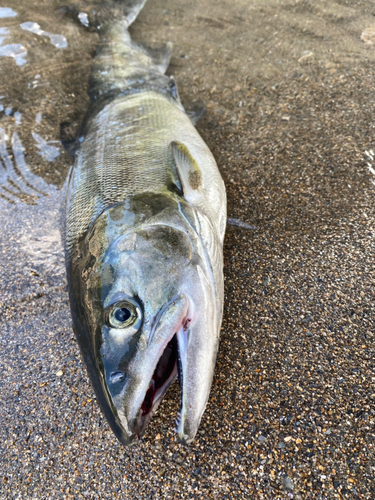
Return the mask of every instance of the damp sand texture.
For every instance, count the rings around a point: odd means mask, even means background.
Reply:
[[[175,76],[183,104],[202,99],[207,109],[197,128],[216,158],[228,191],[228,215],[258,228],[250,230],[229,226],[225,243],[225,305],[220,347],[211,396],[194,443],[185,447],[177,443],[174,427],[180,396],[178,384],[172,386],[139,445],[127,450],[117,442],[99,410],[72,331],[61,247],[58,239],[60,191],[71,161],[63,151],[52,161],[42,156],[33,132],[56,148],[61,131],[74,135],[88,106],[86,91],[96,36],[55,10],[57,3],[23,1],[11,8],[19,15],[0,19],[15,39],[2,42],[26,46],[25,64],[18,65],[14,57],[0,55],[1,126],[9,150],[15,131],[22,142],[29,170],[53,188],[48,198],[35,205],[1,202],[0,307],[1,311],[0,398],[0,498],[75,499],[243,498],[248,499],[374,499],[375,378],[374,349],[374,216],[375,194],[374,84],[375,34],[372,2],[318,1],[213,1],[150,0],[130,30],[135,41],[158,45],[172,40],[174,47],[169,73]],[[22,23],[37,22],[43,32],[65,36],[67,48],[56,48],[47,36],[16,27]]]

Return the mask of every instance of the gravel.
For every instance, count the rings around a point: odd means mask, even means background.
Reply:
[[[177,499],[181,498],[264,499],[375,499],[374,475],[375,471],[374,254],[375,157],[374,128],[374,86],[373,3],[275,1],[185,2],[178,0],[150,0],[131,30],[135,39],[154,43],[173,40],[174,50],[170,72],[176,76],[182,102],[201,99],[208,109],[197,127],[215,155],[227,186],[229,217],[254,227],[228,226],[225,247],[226,299],[220,346],[212,392],[195,442],[186,448],[178,443],[173,429],[180,398],[178,383],[173,385],[139,445],[127,450],[116,441],[99,409],[72,332],[62,252],[57,230],[63,194],[55,189],[36,205],[0,203],[0,316],[1,326],[0,349],[0,499]],[[68,77],[63,86],[51,74],[49,91],[68,95],[86,90],[67,66]],[[46,31],[61,33],[53,23],[55,13],[50,6],[33,17]],[[46,181],[60,186],[70,160],[66,158],[44,175]],[[87,59],[94,40],[83,28],[75,36]],[[0,84],[1,95],[8,95],[25,82],[21,78]],[[57,117],[72,114],[75,103],[55,101]],[[22,130],[26,138],[33,122],[24,120]],[[0,117],[12,131],[12,115]],[[27,116],[27,105],[20,102],[18,110]],[[28,160],[31,167],[38,157],[30,153]]]

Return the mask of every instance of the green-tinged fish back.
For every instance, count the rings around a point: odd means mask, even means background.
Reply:
[[[111,24],[106,25],[100,32],[100,43],[93,64],[90,81],[90,88],[89,92],[91,99],[95,101],[103,96],[110,95],[114,97],[118,94],[124,95],[148,89],[153,90],[169,95],[173,94],[175,85],[174,80],[163,74],[168,66],[171,49],[171,46],[167,44],[164,48],[157,50],[148,49],[132,41],[128,32],[126,22],[116,20]],[[163,57],[160,56],[164,51]]]
[[[86,234],[90,226],[102,211],[111,205],[124,201],[127,196],[147,192],[172,191],[181,195],[190,203],[208,216],[218,237],[222,241],[226,224],[225,189],[213,156],[197,132],[181,104],[174,79],[163,74],[168,63],[170,46],[155,52],[142,47],[132,41],[127,30],[132,16],[139,11],[145,2],[141,0],[125,0],[124,3],[115,1],[113,5],[126,7],[127,17],[115,16],[112,24],[108,18],[100,28],[100,43],[93,65],[90,93],[93,105],[86,118],[78,151],[69,184],[67,202],[66,245],[67,257],[71,257],[72,250]]]
[[[87,231],[90,225],[103,210],[111,205],[125,200],[127,196],[144,192],[154,192],[170,190],[177,192],[182,189],[180,181],[185,182],[184,197],[190,197],[196,207],[202,206],[202,210],[210,215],[214,226],[219,225],[217,233],[223,235],[226,221],[218,220],[225,204],[224,186],[212,155],[183,110],[161,94],[154,92],[143,92],[118,98],[108,104],[91,120],[87,135],[78,153],[69,186],[68,197],[68,212],[66,238],[67,250],[69,254],[74,245]],[[181,162],[174,151],[176,143],[183,144],[189,151],[193,158],[191,172],[197,172],[199,164],[203,165],[199,186],[194,182],[189,186],[189,179],[196,179],[197,173],[190,175],[188,165],[176,166]]]

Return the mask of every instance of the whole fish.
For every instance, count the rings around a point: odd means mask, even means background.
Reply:
[[[128,30],[146,0],[114,1],[100,20],[100,43],[93,65],[90,93],[92,105],[85,119],[68,185],[66,216],[66,264],[74,329],[99,403],[115,435],[126,446],[139,439],[171,383],[178,376],[182,393],[176,431],[182,443],[189,443],[194,439],[209,396],[218,347],[223,307],[223,241],[226,224],[226,196],[224,184],[212,154],[198,133],[180,101],[174,79],[163,74],[169,64],[170,47],[153,51],[131,41]]]

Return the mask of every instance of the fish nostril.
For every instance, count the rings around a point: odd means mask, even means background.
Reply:
[[[110,378],[111,383],[117,383],[122,382],[125,378],[125,374],[121,371],[116,371],[111,373]]]

